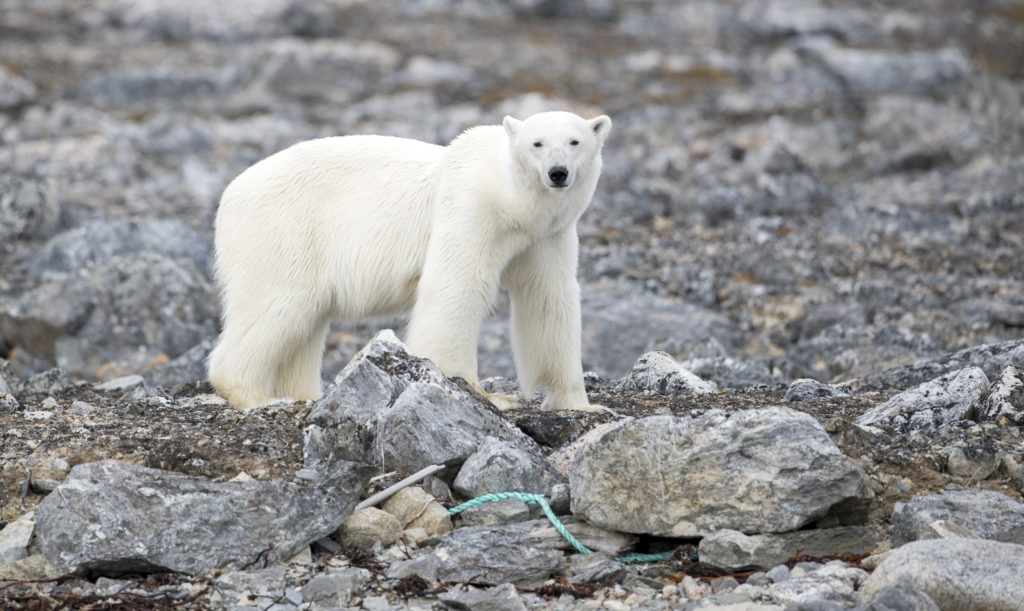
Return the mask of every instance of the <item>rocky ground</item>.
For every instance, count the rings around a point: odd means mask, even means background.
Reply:
[[[495,436],[556,466],[574,504],[555,508],[606,528],[687,506],[687,532],[631,522],[639,551],[677,550],[672,561],[594,569],[539,551],[556,569],[532,582],[451,573],[434,565],[397,577],[400,561],[455,547],[439,534],[367,554],[333,540],[323,528],[294,535],[310,553],[287,565],[242,545],[226,569],[176,564],[142,581],[91,565],[92,575],[0,589],[0,606],[145,605],[324,607],[410,605],[593,608],[701,605],[883,605],[902,608],[968,608],[982,599],[934,589],[925,574],[896,575],[917,557],[975,558],[974,542],[907,542],[937,534],[942,518],[982,538],[987,558],[1019,558],[1024,535],[1000,524],[1019,517],[1024,453],[1020,370],[1024,365],[1024,5],[1017,1],[916,0],[863,3],[758,0],[717,2],[443,0],[431,3],[268,0],[255,2],[0,0],[0,494],[0,562],[0,579],[57,578],[44,531],[33,511],[63,483],[157,478],[151,471],[78,476],[71,471],[104,460],[207,479],[209,494],[342,495],[341,508],[400,476],[324,490],[331,463],[311,459],[311,427],[339,427],[321,404],[278,405],[243,414],[232,411],[203,384],[202,362],[218,329],[218,305],[210,271],[212,222],[219,193],[232,177],[255,161],[299,140],[324,135],[377,132],[445,143],[469,126],[557,107],[614,119],[602,181],[580,228],[585,367],[593,372],[590,397],[619,415],[546,415],[533,402],[467,445]],[[673,501],[640,509],[588,502],[584,459],[557,456],[595,426],[623,420],[596,448],[637,434],[623,418],[670,417],[659,426],[699,448],[700,431],[717,430],[750,456],[775,456],[796,444],[840,451],[856,468],[853,518],[778,508],[791,524],[759,524],[772,499],[787,498],[780,473],[759,476],[760,463],[738,463],[729,485],[764,503],[732,523],[702,521],[689,499],[709,496],[720,474],[703,473],[696,489],[678,481],[678,497],[645,485],[653,464],[696,467],[704,454],[673,455],[667,438],[635,437],[633,496]],[[329,338],[324,377],[331,381],[377,330],[402,321],[336,324]],[[482,375],[514,378],[502,303],[480,341]],[[838,550],[734,537],[861,527]],[[468,498],[456,481],[466,456],[443,457],[448,469],[421,485],[447,503]],[[761,412],[769,446],[726,425]],[[420,460],[366,459],[382,473],[416,471]],[[878,570],[858,557],[891,546],[902,556]],[[978,560],[961,574],[982,585],[1001,568]],[[467,583],[493,583],[492,601],[458,601],[474,591]],[[843,488],[800,462],[813,490]],[[838,564],[798,564],[796,556],[838,556],[858,548]],[[773,546],[777,553],[736,559],[721,551]],[[770,494],[742,487],[760,477],[777,484]],[[636,359],[653,349],[667,352],[632,371]],[[184,486],[166,478],[137,489]],[[885,586],[900,578],[899,601]],[[596,496],[629,498],[620,488]]]

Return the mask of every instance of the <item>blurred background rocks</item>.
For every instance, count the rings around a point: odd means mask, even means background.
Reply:
[[[221,189],[248,165],[297,141],[320,136],[374,132],[446,143],[467,127],[554,108],[612,116],[615,127],[606,145],[604,177],[580,227],[585,367],[610,378],[624,375],[641,352],[663,350],[724,387],[776,386],[798,378],[843,381],[978,345],[1022,338],[1024,312],[1024,4],[1018,0],[881,0],[873,3],[760,0],[661,2],[642,0],[456,0],[365,2],[353,0],[177,0],[0,0],[0,353],[23,378],[57,365],[84,379],[107,379],[135,372],[163,381],[169,368],[195,376],[217,330],[218,307],[210,268],[213,219]],[[330,380],[377,328],[397,322],[338,323],[330,336],[323,377]],[[513,376],[503,303],[481,337],[481,376]]]

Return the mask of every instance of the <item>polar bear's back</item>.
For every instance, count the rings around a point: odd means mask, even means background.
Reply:
[[[444,159],[445,147],[408,139],[379,136],[343,136],[304,141],[262,160],[242,173],[224,190],[216,220],[216,245],[218,276],[223,287],[238,287],[239,300],[267,283],[281,283],[351,317],[388,313],[408,307],[429,238],[438,165]],[[377,303],[368,303],[353,296],[369,292],[378,295]],[[352,306],[355,302],[362,305],[356,312]]]

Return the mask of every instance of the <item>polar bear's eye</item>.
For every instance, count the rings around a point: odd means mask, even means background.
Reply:
[[[533,142],[533,146],[536,148],[541,148],[543,143],[539,140]]]
[[[579,140],[575,139],[574,139],[570,141],[570,145],[573,146],[577,146],[580,144]]]

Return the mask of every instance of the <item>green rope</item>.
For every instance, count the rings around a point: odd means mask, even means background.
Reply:
[[[569,531],[554,513],[546,499],[542,494],[536,494],[513,492],[505,492],[484,495],[471,500],[449,509],[449,515],[455,515],[465,510],[477,507],[487,503],[508,499],[517,499],[527,504],[539,505],[549,520],[555,528],[570,544],[574,548],[582,554],[590,554],[594,552],[581,544]],[[671,552],[657,554],[647,554],[631,553],[613,559],[624,563],[637,562],[655,562],[667,559],[673,556]]]

